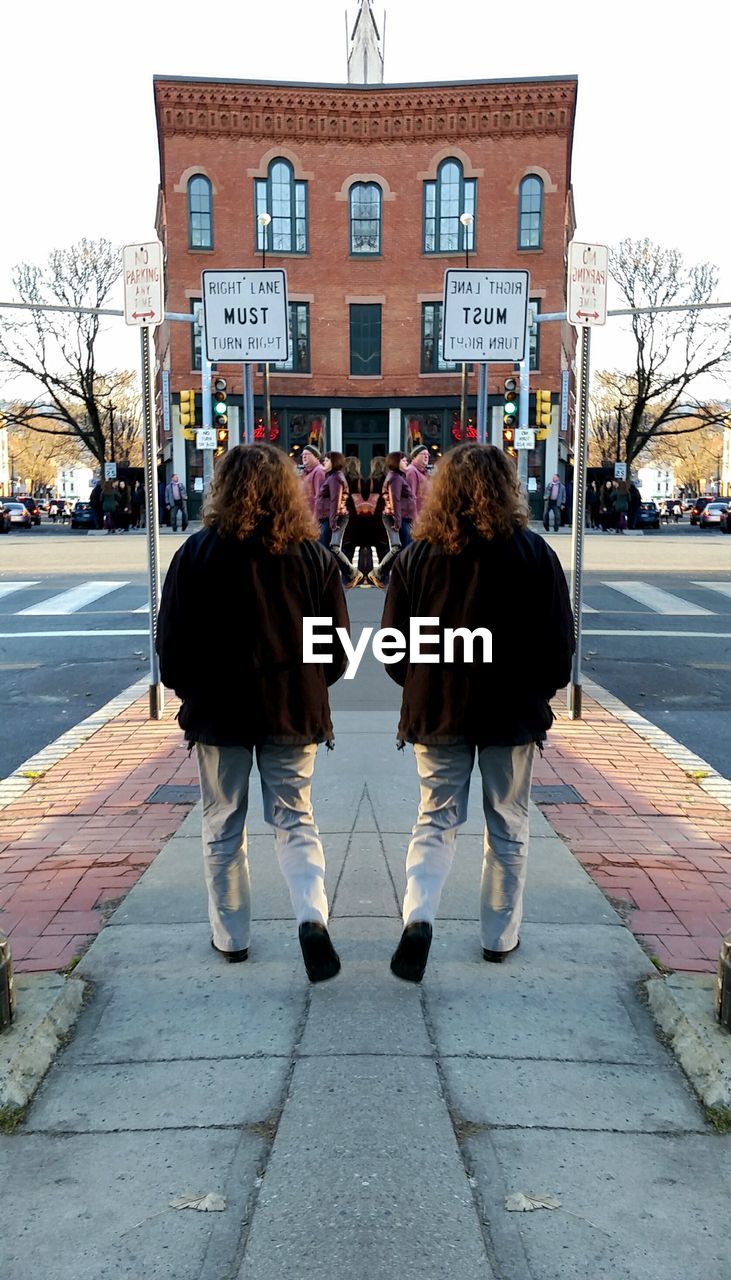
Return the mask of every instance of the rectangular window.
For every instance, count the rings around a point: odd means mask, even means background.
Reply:
[[[422,303],[422,332],[421,355],[421,372],[426,373],[431,373],[447,371],[451,372],[457,370],[460,366],[456,363],[442,360],[441,340],[442,303],[438,302]]]
[[[191,326],[191,369],[195,371],[200,371],[202,367],[202,332],[200,323],[196,319]],[[193,314],[197,315],[202,312],[202,301],[199,299],[192,299],[190,303],[190,309]]]
[[[281,372],[310,373],[309,303],[290,303],[288,320],[290,353],[287,361],[270,365],[272,371]]]
[[[260,253],[264,247],[273,253],[307,253],[307,182],[301,181],[289,182],[287,172],[278,172],[269,183],[267,179],[255,180],[256,246]],[[259,223],[259,215],[263,213],[271,213],[271,222],[265,228]]]
[[[532,371],[540,369],[540,326],[535,322],[530,328],[528,332],[529,344],[529,370]],[[528,301],[530,306],[538,315],[540,312],[540,299],[532,298]]]
[[[350,376],[376,376],[381,374],[381,313],[382,309],[380,304],[350,304]]]

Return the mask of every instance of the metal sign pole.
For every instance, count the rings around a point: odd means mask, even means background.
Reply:
[[[588,418],[590,366],[590,350],[591,330],[587,324],[581,327],[581,344],[578,386],[578,403],[575,428],[571,566],[571,600],[574,617],[575,650],[572,665],[571,682],[568,689],[567,703],[569,718],[580,719],[582,714],[581,660],[582,656],[582,624],[583,548],[585,519]]]
[[[254,441],[254,411],[253,388],[253,367],[249,362],[243,365],[244,371],[243,394],[244,429],[244,442],[251,445]]]
[[[462,362],[461,371],[461,397],[460,420],[460,442],[466,442],[467,438],[467,366],[466,362]]]
[[[477,438],[479,443],[483,444],[487,443],[488,399],[488,387],[487,364],[482,362],[477,365],[478,371],[477,427]]]
[[[519,363],[519,403],[518,426],[524,429],[529,427],[529,382],[530,378],[529,367],[529,359],[525,358]],[[518,454],[518,474],[519,482],[525,493],[527,493],[528,483],[528,449],[519,449]]]
[[[206,355],[205,318],[203,314],[202,335],[201,386],[201,421],[204,429],[213,429],[212,394],[212,366]],[[213,449],[203,449],[203,483],[205,492],[210,484],[213,474]]]
[[[271,443],[271,413],[270,390],[270,377],[269,362],[265,362],[263,368],[264,415],[264,438],[267,443]]]
[[[148,553],[149,624],[150,636],[150,671],[149,710],[150,718],[160,720],[164,705],[164,695],[160,677],[159,659],[156,648],[160,592],[159,541],[157,474],[157,437],[153,398],[153,389],[151,371],[149,326],[143,326],[140,331],[141,345],[146,502],[146,526]]]

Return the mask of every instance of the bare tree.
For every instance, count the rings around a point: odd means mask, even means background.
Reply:
[[[648,452],[650,460],[673,469],[676,484],[696,494],[702,493],[719,479],[723,449],[723,430],[721,426],[709,427],[704,423],[698,423],[697,428],[673,439],[665,440],[661,437],[651,443]]]
[[[693,309],[668,312],[651,311],[631,316],[631,327],[635,345],[634,369],[628,374],[606,374],[605,390],[615,392],[620,444],[627,462],[631,463],[650,441],[659,437],[683,435],[723,421],[728,410],[697,396],[699,379],[727,376],[731,362],[731,329],[728,314]],[[678,250],[664,249],[647,239],[639,241],[625,240],[610,254],[610,271],[628,308],[655,308],[669,305],[694,307],[712,301],[717,282],[717,268],[707,263],[686,266]]]
[[[13,475],[21,479],[24,488],[33,495],[42,489],[55,486],[58,470],[63,467],[89,461],[89,455],[79,441],[56,436],[52,433],[41,435],[29,428],[16,426],[8,428],[8,446]]]
[[[39,390],[31,402],[17,402],[12,413],[6,412],[7,421],[43,434],[79,439],[100,465],[108,457],[114,458],[115,416],[120,386],[126,391],[131,374],[102,374],[97,369],[96,348],[103,318],[98,315],[73,311],[56,312],[35,310],[0,313],[0,361],[13,376],[33,379]],[[21,301],[32,306],[45,304],[68,307],[104,308],[121,273],[121,254],[108,240],[81,240],[76,246],[52,252],[45,268],[24,262],[15,268],[12,281]]]

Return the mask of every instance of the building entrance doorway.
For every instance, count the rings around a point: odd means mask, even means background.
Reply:
[[[367,412],[343,410],[342,421],[343,452],[346,456],[356,456],[360,459],[362,473],[367,476],[373,456],[385,456],[388,452],[389,426],[389,411],[375,411]]]

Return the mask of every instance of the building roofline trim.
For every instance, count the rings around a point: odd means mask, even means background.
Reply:
[[[243,85],[262,88],[273,87],[320,90],[338,90],[346,93],[359,92],[376,93],[405,90],[450,88],[473,86],[542,84],[578,83],[578,75],[512,77],[488,79],[477,78],[464,80],[352,84],[341,82],[297,82],[262,79],[247,79],[153,74],[153,85],[160,83]]]

